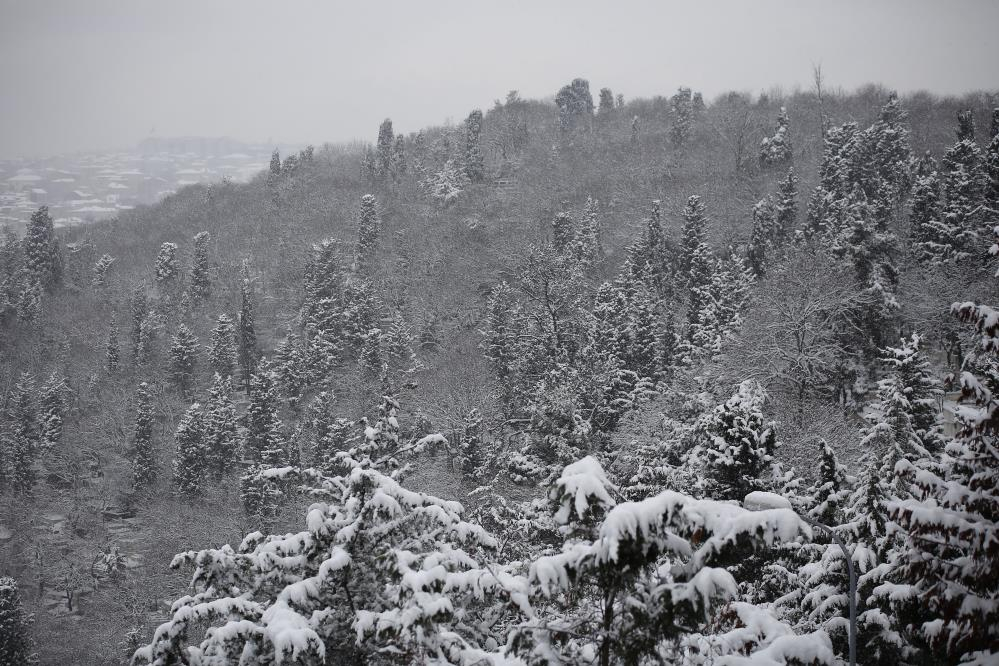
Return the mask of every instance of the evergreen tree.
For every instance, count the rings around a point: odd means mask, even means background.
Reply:
[[[670,138],[674,148],[678,149],[686,145],[690,134],[693,117],[692,94],[690,89],[682,87],[670,99],[672,123],[670,130]]]
[[[26,272],[22,280],[22,287],[17,299],[17,319],[27,324],[32,324],[37,322],[41,316],[42,308],[42,283],[31,272]]]
[[[567,212],[559,212],[553,219],[551,224],[552,232],[552,243],[557,251],[564,252],[570,250],[572,246],[572,241],[574,236],[573,221],[572,216]]]
[[[175,435],[176,445],[176,455],[174,461],[173,483],[178,492],[185,495],[195,495],[202,489],[208,469],[209,452],[205,444],[205,416],[199,403],[194,403],[188,409],[180,421]]]
[[[232,376],[236,362],[236,333],[234,324],[231,317],[225,313],[218,316],[217,324],[211,332],[208,358],[210,369],[224,377]]]
[[[971,255],[980,244],[980,235],[984,233],[981,204],[987,188],[987,178],[983,168],[981,152],[975,140],[974,118],[969,110],[958,114],[959,127],[957,132],[958,140],[945,154],[941,162],[943,202],[941,224],[937,229],[939,248],[935,252],[935,261],[950,261],[963,259]]]
[[[589,89],[589,82],[581,78],[577,78],[567,85],[561,88],[554,99],[559,112],[559,124],[562,132],[569,132],[581,126],[585,129],[589,129],[594,109],[593,99]]]
[[[118,339],[118,327],[113,321],[110,326],[105,347],[105,362],[106,369],[109,375],[113,375],[117,373],[120,365],[120,351]]]
[[[610,88],[600,88],[599,95],[599,99],[598,112],[600,117],[604,118],[608,117],[613,113],[615,106],[613,93]]]
[[[197,301],[207,299],[211,292],[211,284],[209,272],[208,244],[211,238],[207,231],[201,231],[194,238],[194,246],[189,288],[193,298]]]
[[[393,149],[392,164],[392,171],[394,176],[397,180],[402,178],[408,171],[408,165],[405,147],[405,137],[401,134],[396,136]]]
[[[64,378],[54,371],[40,389],[41,430],[40,435],[40,445],[42,453],[47,453],[52,451],[62,442],[66,406],[65,399],[68,389]]]
[[[482,422],[482,416],[478,409],[473,409],[465,416],[463,424],[461,438],[459,445],[459,451],[462,472],[468,478],[473,480],[481,477],[485,460],[485,445],[483,441]]]
[[[291,332],[275,352],[274,369],[277,381],[291,408],[297,412],[299,407],[299,403],[306,386],[306,376],[305,361],[298,336]]]
[[[236,412],[232,397],[233,389],[231,376],[216,373],[211,387],[205,416],[204,433],[206,465],[216,479],[223,478],[237,460],[237,439]]]
[[[96,287],[103,287],[106,283],[107,272],[115,261],[115,258],[108,254],[103,254],[95,264],[93,268],[93,276],[91,284]]]
[[[282,163],[278,149],[274,149],[271,156],[269,166],[269,179],[273,180],[281,174],[281,167]]]
[[[766,198],[754,205],[752,212],[753,223],[751,239],[747,257],[749,266],[756,277],[761,277],[765,274],[766,254],[767,247],[775,236],[776,223],[773,203],[770,198]]]
[[[57,286],[61,284],[63,268],[57,240],[55,236],[53,221],[46,206],[41,206],[36,212],[32,214],[29,222],[23,242],[25,266],[31,280],[40,284],[44,290],[50,292]]]
[[[129,302],[131,315],[130,339],[132,347],[133,364],[138,365],[140,341],[143,323],[146,319],[148,314],[148,305],[144,288],[140,286],[135,288],[132,294]]]
[[[695,426],[695,436],[699,443],[695,457],[702,461],[704,472],[702,483],[706,496],[720,500],[741,500],[750,492],[769,488],[770,474],[777,442],[774,422],[767,421],[762,409],[767,396],[762,386],[754,381],[748,380],[740,384],[737,392],[725,402],[700,418]]]
[[[946,260],[950,250],[949,246],[940,243],[939,239],[947,234],[947,229],[944,227],[940,202],[940,185],[938,173],[934,170],[928,174],[916,177],[909,220],[911,233],[915,251],[920,259],[931,264]]]
[[[10,397],[11,431],[4,463],[5,468],[3,476],[17,494],[31,494],[36,478],[34,466],[38,457],[40,446],[39,414],[33,400],[34,386],[28,373],[22,373],[14,387]]]
[[[274,379],[272,371],[262,363],[260,368],[254,373],[251,383],[250,400],[247,412],[247,430],[243,444],[243,455],[245,459],[268,467],[280,465],[286,460],[284,449],[285,443],[281,430],[282,426],[278,416],[278,402],[274,386]]]
[[[988,183],[986,199],[991,210],[990,214],[993,220],[999,218],[999,108],[993,110],[990,131],[990,140],[986,149],[985,164],[985,172]]]
[[[386,178],[391,174],[394,139],[393,125],[391,119],[386,119],[380,124],[378,135],[376,149],[376,171],[377,175],[381,180]]]
[[[159,253],[156,259],[155,271],[156,281],[161,284],[172,284],[176,279],[178,273],[177,244],[165,241],[161,246]]]
[[[679,278],[685,286],[691,287],[694,282],[692,275],[695,254],[704,252],[699,246],[704,244],[709,221],[706,214],[706,208],[698,195],[692,195],[688,200],[683,212],[684,223],[679,248],[676,271]]]
[[[763,138],[760,144],[759,162],[762,167],[773,167],[782,166],[789,163],[793,160],[793,152],[790,133],[790,122],[785,108],[781,107],[774,134],[772,136]]]
[[[363,266],[366,262],[370,261],[378,247],[381,233],[381,221],[378,214],[376,198],[372,195],[367,194],[361,197],[358,230],[358,253],[359,263]]]
[[[259,355],[254,323],[252,296],[248,265],[245,259],[242,266],[241,285],[241,306],[238,321],[237,353],[246,393],[250,393],[251,376],[256,369]]]
[[[17,582],[14,578],[7,576],[0,576],[0,666],[30,666],[38,663],[38,658],[34,651],[35,646],[31,636],[31,628],[34,618],[24,610]]]
[[[598,213],[599,202],[595,200],[588,196],[583,212],[581,223],[573,240],[573,252],[584,269],[594,264],[603,253],[600,240],[600,229]]]
[[[465,144],[464,167],[466,177],[470,183],[479,183],[483,181],[485,173],[484,168],[484,160],[481,148],[481,141],[480,137],[483,118],[481,110],[476,109],[471,112],[465,122]]]
[[[850,493],[850,479],[844,466],[840,464],[834,451],[825,440],[819,440],[818,445],[820,458],[817,473],[817,479],[807,493],[811,500],[812,505],[808,512],[813,519],[823,524],[831,526],[839,525],[843,508]]]
[[[153,409],[149,386],[145,381],[138,385],[136,394],[137,400],[136,417],[132,441],[132,487],[137,488],[147,485],[155,479],[157,474],[154,448],[152,439],[153,431]]]
[[[185,324],[181,324],[171,342],[169,372],[171,380],[183,396],[187,396],[195,384],[195,371],[197,358],[198,340]]]
[[[358,361],[361,368],[370,374],[374,375],[382,370],[383,359],[381,350],[383,334],[380,328],[371,328],[366,334],[362,343],[360,354]]]
[[[798,180],[792,167],[788,171],[787,176],[778,183],[776,196],[773,201],[775,218],[774,225],[774,238],[776,243],[781,244],[794,233],[797,222],[797,188]]]

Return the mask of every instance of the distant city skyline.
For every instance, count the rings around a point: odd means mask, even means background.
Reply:
[[[671,94],[680,84],[702,91],[708,100],[729,89],[757,93],[779,86],[787,90],[810,87],[813,65],[821,64],[829,87],[850,90],[869,82],[906,92],[923,90],[946,96],[999,88],[999,44],[992,34],[999,23],[999,3],[993,0],[838,2],[834,11],[811,0],[791,3],[772,0],[707,2],[591,1],[482,5],[453,1],[336,3],[243,1],[146,3],[0,0],[0,159],[131,148],[147,136],[228,137],[250,143],[301,144],[374,139],[380,120],[391,116],[398,132],[463,118],[472,108],[484,108],[514,88],[524,97],[548,97],[575,76],[588,78],[594,91],[605,85],[628,98]]]

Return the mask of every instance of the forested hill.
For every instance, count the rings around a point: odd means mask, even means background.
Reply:
[[[105,664],[136,656],[140,664],[209,663],[243,654],[246,663],[421,663],[433,657],[456,663],[708,663],[709,655],[750,654],[762,663],[832,663],[846,652],[845,562],[838,547],[797,515],[828,524],[851,545],[861,577],[860,612],[865,663],[948,663],[999,654],[997,413],[999,317],[995,314],[999,193],[999,104],[994,93],[944,99],[867,87],[851,94],[838,91],[723,95],[709,102],[686,87],[667,97],[627,100],[578,78],[542,102],[512,93],[457,125],[404,129],[385,119],[370,145],[328,146],[272,158],[270,169],[247,184],[193,186],[113,220],[56,232],[43,206],[20,239],[8,233],[0,246],[0,563],[0,621],[45,663]]]

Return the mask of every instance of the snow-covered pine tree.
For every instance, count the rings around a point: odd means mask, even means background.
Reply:
[[[161,246],[155,262],[155,278],[158,283],[164,285],[173,283],[176,279],[178,275],[178,264],[177,251],[178,247],[175,243],[169,242],[164,242]]]
[[[218,318],[217,323],[211,333],[208,354],[209,367],[216,373],[225,377],[232,376],[236,362],[236,332],[232,318],[227,314],[222,313]]]
[[[22,372],[9,397],[10,428],[9,441],[3,465],[5,469],[2,475],[8,485],[18,494],[31,494],[36,480],[35,463],[39,454],[41,436],[38,411],[34,401],[34,384],[28,372]]]
[[[598,115],[600,118],[605,119],[611,115],[615,108],[615,103],[612,89],[604,87],[599,90]]]
[[[686,145],[690,134],[693,117],[692,100],[692,94],[689,88],[682,87],[670,98],[672,123],[669,132],[673,148],[678,149]]]
[[[144,287],[140,286],[134,289],[129,300],[130,316],[130,339],[134,364],[138,366],[139,350],[139,346],[142,326],[148,315],[148,304]]]
[[[701,483],[705,496],[720,500],[741,500],[750,492],[771,489],[774,453],[778,445],[774,422],[766,420],[763,409],[767,397],[764,388],[755,380],[746,380],[740,384],[735,394],[723,403],[699,418],[694,427],[694,436],[697,442],[693,456],[701,462],[704,471]]]
[[[304,357],[300,340],[296,334],[290,332],[287,337],[275,351],[273,368],[278,385],[292,410],[297,412],[301,398],[305,390],[307,381]]]
[[[192,263],[189,284],[189,288],[192,298],[196,301],[201,301],[208,298],[211,293],[211,282],[208,252],[208,246],[211,239],[210,234],[206,231],[202,231],[195,235],[194,240]]]
[[[773,237],[775,242],[779,245],[784,243],[787,239],[793,235],[797,224],[797,189],[798,179],[792,167],[788,169],[786,177],[777,184],[777,191],[773,198],[775,218]]]
[[[38,655],[34,652],[35,646],[31,633],[31,628],[34,618],[24,609],[17,581],[13,578],[5,575],[0,577],[0,666],[30,666],[38,663]]]
[[[851,477],[847,474],[846,467],[839,462],[834,450],[825,440],[818,440],[819,462],[816,480],[805,494],[812,504],[807,513],[812,519],[829,526],[835,526],[841,523],[842,511],[851,491]]]
[[[327,391],[319,394],[312,405],[312,427],[315,435],[312,454],[312,465],[325,476],[335,476],[346,471],[337,454],[348,450],[354,424],[346,419],[334,416],[334,395]]]
[[[401,133],[396,136],[393,147],[392,164],[392,169],[393,177],[397,180],[401,179],[408,171],[408,164],[405,146],[405,136]]]
[[[24,282],[38,283],[45,291],[50,292],[61,283],[63,270],[61,254],[54,230],[54,225],[47,206],[43,205],[31,215],[23,241],[25,268],[29,277]]]
[[[364,337],[361,348],[358,363],[362,370],[371,375],[375,375],[381,371],[383,362],[382,346],[383,336],[381,329],[377,328],[371,328]]]
[[[574,236],[574,221],[570,213],[564,211],[556,214],[551,223],[551,232],[552,244],[559,252],[565,252],[571,249]]]
[[[598,214],[599,202],[588,196],[584,207],[580,225],[573,240],[573,252],[583,268],[587,268],[594,264],[603,253],[600,240],[600,227]]]
[[[136,392],[136,417],[132,440],[132,488],[138,488],[151,483],[156,477],[157,473],[155,455],[152,438],[153,434],[153,407],[149,384],[141,381]]]
[[[563,133],[568,133],[578,128],[586,130],[590,130],[594,108],[593,98],[589,88],[589,82],[581,78],[577,78],[567,85],[562,87],[556,95],[555,101],[559,114],[559,127]]]
[[[216,373],[210,391],[204,421],[204,436],[206,467],[217,480],[228,474],[237,459],[237,431],[235,406],[232,398],[233,388],[231,376]]]
[[[777,122],[774,134],[761,140],[759,154],[760,166],[767,168],[784,166],[793,160],[793,152],[790,131],[790,121],[785,108],[781,107],[777,118]]]
[[[251,378],[257,367],[259,356],[254,321],[252,297],[252,285],[250,280],[248,262],[244,259],[241,272],[241,306],[237,323],[237,356],[244,386],[246,393],[250,393]]]
[[[883,590],[894,600],[901,618],[920,646],[925,646],[928,660],[940,663],[994,663],[999,657],[999,571],[999,500],[999,313],[992,306],[970,302],[952,304],[952,313],[972,327],[979,345],[960,375],[961,403],[955,411],[959,431],[947,444],[938,465],[928,465],[903,459],[894,467],[897,474],[909,484],[910,498],[889,502],[890,518],[900,527],[905,549],[900,560],[900,577],[903,584]]]
[[[394,137],[393,125],[391,119],[386,118],[381,124],[379,128],[376,146],[375,165],[376,163],[376,175],[381,179],[387,179],[391,173]]]
[[[69,390],[63,376],[57,372],[52,372],[46,382],[42,385],[39,396],[40,408],[40,448],[42,453],[48,453],[54,450],[62,441],[66,408],[65,399]]]
[[[197,362],[198,346],[198,339],[185,324],[180,324],[172,340],[169,352],[170,358],[168,371],[171,380],[183,396],[187,396],[193,388],[195,383],[195,371]]]
[[[706,207],[699,196],[695,195],[689,197],[683,212],[684,223],[677,257],[676,274],[682,285],[692,287],[695,282],[693,274],[694,270],[695,254],[704,250],[699,246],[704,245],[709,222],[706,212]]]
[[[471,112],[465,121],[465,139],[464,168],[465,174],[470,183],[481,183],[485,176],[483,155],[481,147],[481,132],[483,117],[481,110],[476,109]]]
[[[381,229],[381,221],[378,214],[376,198],[370,194],[366,194],[361,197],[358,227],[358,262],[362,267],[371,260],[379,245]]]
[[[173,483],[178,492],[185,495],[195,495],[201,490],[208,474],[209,453],[205,445],[205,416],[200,403],[193,403],[187,410],[181,419],[175,435],[176,451],[174,462]]]
[[[108,374],[113,375],[117,373],[120,365],[120,350],[118,338],[118,328],[116,323],[112,321],[108,331],[105,347],[105,367]]]
[[[981,205],[988,185],[980,150],[975,140],[975,128],[972,114],[970,110],[958,113],[957,142],[947,151],[941,161],[943,202],[941,224],[937,229],[940,247],[936,256],[936,261],[949,261],[960,260],[972,255],[981,244],[981,238],[985,232]]]
[[[479,409],[472,409],[465,417],[462,425],[461,438],[459,444],[459,450],[461,469],[466,478],[473,481],[481,477],[486,455],[483,437],[483,420]]]
[[[947,239],[948,230],[944,226],[940,196],[940,181],[938,173],[934,169],[925,175],[917,176],[914,185],[909,219],[910,229],[914,250],[919,259],[927,263],[941,263],[949,260],[951,249],[950,243],[940,243],[941,238]]]
[[[765,274],[766,256],[767,247],[772,241],[775,235],[776,217],[772,198],[768,197],[762,199],[753,206],[752,214],[753,226],[747,258],[749,267],[756,277],[761,277]]]
[[[285,439],[282,433],[282,424],[278,415],[278,401],[275,390],[273,372],[263,361],[251,380],[250,401],[247,412],[247,429],[242,446],[243,458],[249,461],[262,464],[268,467],[281,465],[286,461],[285,448]]]
[[[93,275],[91,284],[96,287],[101,287],[105,286],[108,272],[110,268],[115,261],[115,258],[108,254],[103,254],[94,265],[93,270]]]
[[[282,163],[278,149],[274,149],[271,156],[269,164],[269,177],[271,181],[281,175],[281,165]]]

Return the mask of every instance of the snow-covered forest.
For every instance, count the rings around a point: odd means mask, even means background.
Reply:
[[[7,232],[0,250],[0,664],[213,664],[701,664],[812,665],[859,664],[999,664],[999,310],[999,94],[900,95],[874,84],[849,93],[829,86],[817,69],[811,90],[705,96],[685,86],[648,99],[628,99],[579,77],[539,101],[512,92],[457,122],[423,128],[373,121],[368,144],[327,145],[280,156],[252,182],[189,186],[159,202],[86,227],[55,230],[45,205],[38,208],[23,238]]]

